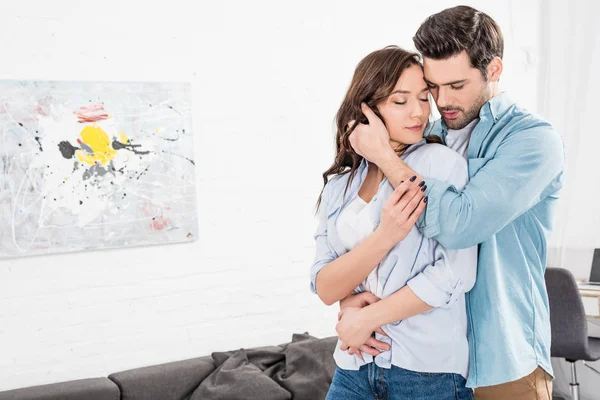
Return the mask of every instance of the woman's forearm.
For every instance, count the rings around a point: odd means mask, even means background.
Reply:
[[[316,280],[317,293],[323,302],[329,306],[349,295],[369,274],[381,261],[395,244],[383,237],[380,231],[376,229],[371,235],[352,250],[326,265],[318,274]]]
[[[393,294],[384,298],[377,302],[363,308],[360,312],[364,312],[368,325],[374,329],[393,322],[399,321],[430,310],[434,308],[421,300],[412,290],[409,286],[405,286]]]

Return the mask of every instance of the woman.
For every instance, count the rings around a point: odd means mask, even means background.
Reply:
[[[468,369],[467,325],[464,293],[472,288],[476,277],[477,249],[449,250],[421,234],[413,224],[425,207],[425,182],[404,182],[394,190],[377,166],[355,153],[348,139],[358,122],[368,123],[361,111],[361,103],[365,102],[387,126],[390,143],[398,155],[419,174],[452,183],[460,191],[468,181],[467,163],[462,156],[442,145],[437,137],[423,137],[430,114],[428,92],[418,55],[391,45],[370,54],[359,63],[345,98],[337,114],[337,153],[334,163],[323,175],[325,185],[318,201],[319,223],[315,236],[317,253],[311,272],[311,288],[328,306],[355,293],[370,292],[375,301],[363,308],[343,305],[337,330],[341,337],[351,338],[348,343],[339,341],[334,356],[337,367],[327,399],[473,399],[473,392],[465,386]],[[378,348],[362,353],[356,350],[374,333]],[[409,200],[400,196],[406,189],[410,192]],[[398,229],[398,220],[404,221],[406,229]]]

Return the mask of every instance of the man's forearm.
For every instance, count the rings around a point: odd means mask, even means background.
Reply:
[[[380,160],[377,160],[377,165],[382,171],[387,178],[391,185],[395,188],[403,181],[410,179],[413,176],[417,176],[417,182],[422,180],[422,177],[414,171],[390,148],[390,151],[385,153]]]
[[[393,294],[381,300],[362,309],[366,316],[369,326],[374,329],[384,325],[411,317],[433,309],[433,308],[419,298],[408,285]]]

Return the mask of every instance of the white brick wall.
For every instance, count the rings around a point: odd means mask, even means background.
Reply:
[[[357,62],[370,51],[392,43],[412,47],[412,36],[423,18],[454,3],[440,0],[421,4],[385,0],[365,10],[365,2],[281,2],[273,1],[212,3],[185,1],[154,2],[105,0],[100,3],[57,0],[0,3],[0,79],[181,80],[193,82],[194,123],[200,232],[199,240],[192,244],[83,253],[0,261],[0,390],[80,378],[102,376],[120,370],[209,354],[213,351],[287,342],[293,333],[306,331],[317,336],[333,336],[337,307],[326,308],[309,291],[308,272],[313,256],[313,206],[321,186],[321,173],[332,161],[332,120]],[[505,85],[528,107],[536,109],[537,2],[516,6],[511,1],[494,5],[481,1],[471,3],[494,16],[504,29],[507,43]]]

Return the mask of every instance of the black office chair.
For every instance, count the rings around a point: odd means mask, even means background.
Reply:
[[[571,399],[579,400],[579,386],[576,373],[576,361],[591,362],[600,359],[600,339],[588,337],[587,320],[577,284],[572,274],[567,270],[559,268],[547,268],[545,278],[549,299],[552,338],[551,343],[551,356],[566,359],[571,365]],[[598,373],[593,367],[588,367]]]

